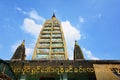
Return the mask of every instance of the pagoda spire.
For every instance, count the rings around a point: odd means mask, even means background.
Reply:
[[[55,19],[56,18],[55,13],[53,13],[52,18],[53,19]]]
[[[33,55],[32,59],[35,60],[66,60],[68,59],[68,55],[66,47],[66,44],[63,31],[62,28],[62,26],[59,20],[58,21],[55,15],[55,14],[54,12],[50,20],[46,20],[46,21],[43,26],[42,28],[43,28],[40,32],[38,38],[37,43],[36,41],[36,46],[35,46]]]
[[[20,61],[25,60],[26,55],[25,54],[25,40],[24,39],[22,43],[21,44],[21,46],[20,44],[16,50],[15,49],[14,55],[13,55],[11,60],[14,61],[19,60]]]
[[[25,41],[24,39],[21,45],[24,46],[25,46]]]
[[[74,60],[80,59],[84,60],[84,57],[81,49],[76,40],[75,40],[74,53]]]

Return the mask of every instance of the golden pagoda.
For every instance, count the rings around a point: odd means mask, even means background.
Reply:
[[[68,55],[67,51],[66,46],[64,35],[60,21],[55,17],[55,14],[53,14],[52,18],[50,20],[46,20],[43,26],[42,25],[42,29],[40,33],[39,34],[36,45],[34,50],[34,54],[33,55],[32,60],[64,60],[68,59]]]

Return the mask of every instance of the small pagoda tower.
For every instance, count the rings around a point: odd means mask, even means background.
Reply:
[[[84,57],[81,49],[77,42],[78,41],[75,41],[74,52],[74,60],[78,60],[79,59],[84,60]]]
[[[18,47],[15,51],[13,57],[12,55],[11,61],[20,61],[25,60],[26,55],[25,54],[25,41],[24,39],[20,46],[18,46]]]

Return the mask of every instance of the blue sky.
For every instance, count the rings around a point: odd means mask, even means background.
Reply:
[[[50,19],[53,13],[53,11],[56,15],[57,19],[59,19],[63,28],[64,33],[67,45],[68,52],[69,54],[69,58],[72,59],[73,55],[73,53],[74,41],[77,40],[79,44],[83,51],[84,55],[86,59],[90,59],[111,60],[120,60],[120,49],[119,51],[120,45],[120,30],[120,1],[118,0],[66,0],[49,0],[51,1],[45,0],[10,0],[12,1],[4,0],[0,0],[0,52],[0,58],[3,59],[11,59],[12,56],[17,46],[24,40],[26,41],[26,49],[27,59],[31,59],[32,57],[33,51],[37,37],[43,24],[46,19]]]

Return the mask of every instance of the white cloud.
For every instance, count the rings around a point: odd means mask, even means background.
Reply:
[[[27,45],[25,45],[25,50],[26,58],[32,55],[33,53],[33,46],[32,48],[31,44]],[[12,45],[11,48],[11,49],[14,55],[15,50],[19,47],[17,46],[20,46],[22,42],[19,40],[19,41]]]
[[[33,10],[29,12],[26,12],[21,9],[22,8],[17,8],[18,11],[24,14],[24,13],[28,16],[26,19],[25,17],[22,25],[21,28],[26,32],[31,34],[36,37],[38,36],[40,29],[41,31],[42,24],[37,24],[39,23],[43,23],[45,20],[42,16],[38,15],[37,11]]]
[[[25,51],[27,52],[24,54],[28,55],[26,57],[33,54],[33,48],[28,47],[27,46]]]
[[[36,10],[32,10],[29,12],[27,12],[23,10],[19,7],[17,7],[16,10],[23,14],[29,15],[27,16],[30,18],[36,20],[40,22],[44,22],[46,20],[41,16],[39,16],[38,12]]]
[[[22,11],[22,9],[18,7],[16,8],[18,11]]]
[[[24,31],[31,34],[36,37],[38,36],[39,32],[41,29],[42,25],[41,24],[37,24],[34,20],[29,18],[25,18],[22,26],[21,27]]]
[[[90,50],[88,50],[84,48],[82,48],[82,50],[83,52],[86,57],[87,58],[93,60],[99,60],[99,58],[95,57]]]
[[[79,19],[79,20],[81,23],[85,22],[84,18],[80,16]]]
[[[45,21],[45,19],[41,16],[38,15],[37,11],[33,10],[28,13],[28,14],[30,18],[41,21]]]
[[[68,53],[69,59],[73,59],[73,52],[75,40],[80,40],[81,39],[81,35],[79,30],[73,26],[71,24],[69,21],[62,21],[61,23],[62,25],[65,38],[67,46],[67,48],[69,55]]]
[[[27,14],[27,12],[22,10],[20,7],[15,8],[21,13],[26,14]]]

